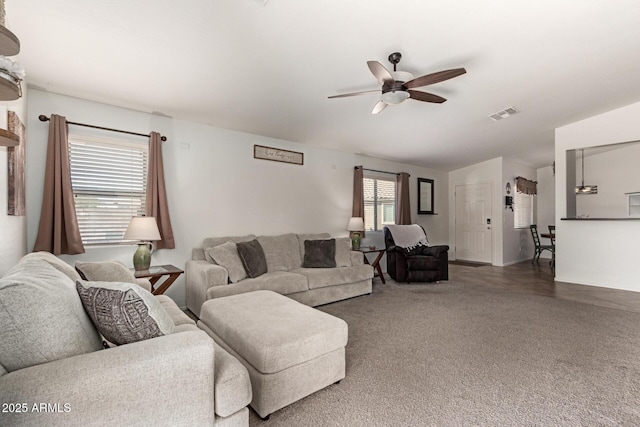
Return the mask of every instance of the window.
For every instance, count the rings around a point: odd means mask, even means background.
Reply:
[[[377,178],[366,177],[363,179],[364,191],[364,204],[365,211],[364,215],[365,229],[369,231],[377,231],[382,230],[383,226],[387,224],[395,224],[396,198],[396,181]]]
[[[91,245],[120,243],[132,217],[145,214],[145,208],[148,149],[148,143],[138,143],[74,135],[69,135],[69,152],[72,184],[79,228],[84,245]]]
[[[514,213],[514,228],[528,228],[533,222],[533,195],[522,193],[515,190],[513,207]]]

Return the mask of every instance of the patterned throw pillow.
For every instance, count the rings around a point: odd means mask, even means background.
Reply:
[[[135,284],[116,282],[99,282],[77,281],[76,287],[85,310],[102,336],[110,342],[118,345],[127,344],[173,333],[174,323],[169,315],[153,295]]]

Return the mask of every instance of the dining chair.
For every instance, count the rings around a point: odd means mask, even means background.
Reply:
[[[530,228],[535,247],[534,254],[532,259],[532,263],[536,262],[539,263],[539,259],[542,252],[546,250],[550,251],[553,258],[554,252],[554,247],[551,245],[541,245],[540,238],[537,229],[537,225],[533,224],[534,225],[530,225]]]

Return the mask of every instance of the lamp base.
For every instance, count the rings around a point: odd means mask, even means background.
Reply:
[[[133,263],[135,271],[145,271],[149,269],[151,261],[151,253],[148,242],[138,242],[138,247],[133,256]]]
[[[352,249],[356,250],[360,249],[361,241],[361,237],[360,233],[356,232],[353,232],[352,235]]]

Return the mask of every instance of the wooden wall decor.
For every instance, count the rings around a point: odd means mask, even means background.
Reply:
[[[12,147],[7,147],[8,167],[8,215],[19,216],[25,216],[25,147],[26,143],[25,132],[25,126],[14,111],[8,111],[8,131],[19,137],[19,145]]]

